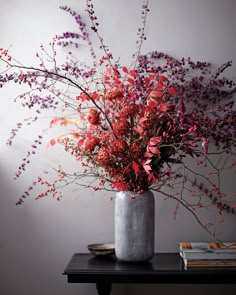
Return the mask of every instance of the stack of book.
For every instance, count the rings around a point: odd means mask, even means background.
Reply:
[[[231,243],[203,242],[180,242],[180,256],[182,257],[184,264],[186,268],[204,268],[208,267],[211,268],[215,268],[219,267],[224,268],[232,267],[236,268],[236,242]]]

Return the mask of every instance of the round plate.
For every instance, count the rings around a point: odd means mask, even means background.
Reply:
[[[95,255],[100,256],[111,255],[115,253],[115,249],[114,244],[108,243],[110,244],[91,244],[87,246],[90,252]]]

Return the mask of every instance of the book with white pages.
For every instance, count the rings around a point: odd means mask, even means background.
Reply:
[[[222,259],[226,260],[229,259],[233,260],[234,258],[236,261],[236,252],[232,253],[228,253],[222,252],[224,253],[218,252],[210,252],[204,251],[200,252],[188,251],[183,251],[182,254],[180,254],[183,259],[192,260],[218,260]]]
[[[236,242],[228,243],[230,242],[225,243],[213,242],[181,242],[179,245],[180,252],[184,252],[182,251],[189,252],[208,252],[227,253],[236,253]]]

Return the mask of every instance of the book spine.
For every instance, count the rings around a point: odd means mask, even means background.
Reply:
[[[236,268],[236,259],[228,260],[188,260],[184,259],[184,265],[187,267],[197,267],[201,268],[202,267],[224,267],[222,268],[228,267],[232,267]]]

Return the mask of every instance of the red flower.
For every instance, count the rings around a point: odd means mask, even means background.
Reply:
[[[101,147],[97,154],[96,158],[99,165],[103,166],[107,167],[105,166],[110,166],[112,161],[111,160],[110,150],[108,148],[104,147],[102,149]]]
[[[139,108],[138,105],[134,104],[126,106],[124,106],[121,110],[119,114],[119,115],[121,118],[125,118],[134,117],[137,113]]]
[[[124,153],[128,148],[128,144],[126,143],[127,142],[121,139],[119,139],[114,141],[111,144],[111,152],[115,155],[120,155]]]
[[[123,90],[121,89],[116,88],[114,89],[109,92],[108,93],[106,96],[107,99],[111,101],[116,100],[114,99],[122,98],[124,94]]]
[[[135,143],[132,143],[130,147],[130,152],[134,159],[137,159],[141,157],[144,152],[144,148],[140,145],[142,144]]]
[[[143,129],[147,129],[146,130],[151,128],[153,125],[155,121],[153,119],[149,119],[144,117],[140,119],[140,125]]]
[[[117,136],[121,136],[126,135],[129,129],[130,125],[128,121],[123,119],[113,124],[114,131]]]
[[[117,183],[119,182],[113,184],[113,188],[117,189],[119,191],[127,191],[131,188],[130,187],[127,183]]]
[[[85,151],[92,152],[94,151],[95,147],[100,145],[100,141],[99,138],[95,137],[92,137],[88,139],[85,144]]]
[[[125,182],[125,179],[123,175],[121,174],[117,174],[113,176],[112,180],[113,186],[112,184],[113,188],[115,188],[120,191],[128,191],[130,189],[130,185]]]
[[[96,110],[98,109],[89,109],[88,116],[89,117],[87,117],[90,124],[94,125],[98,125],[100,122],[100,113]]]

